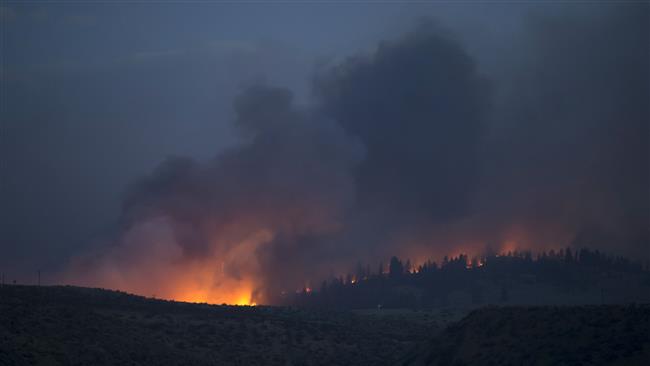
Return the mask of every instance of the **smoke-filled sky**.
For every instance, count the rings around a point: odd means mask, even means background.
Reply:
[[[646,3],[369,3],[134,3],[81,5],[4,2],[0,10],[2,28],[1,241],[0,270],[27,283],[39,268],[53,281],[120,288],[139,293],[180,299],[237,302],[268,301],[275,293],[295,289],[349,269],[359,261],[374,264],[396,254],[418,260],[486,248],[539,250],[571,246],[601,249],[614,254],[650,258],[649,124],[650,118],[650,6]]]

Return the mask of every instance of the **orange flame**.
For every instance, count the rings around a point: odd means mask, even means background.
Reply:
[[[260,269],[254,254],[259,246],[269,241],[273,237],[270,232],[263,230],[251,233],[243,233],[235,229],[232,235],[221,235],[202,257],[184,255],[182,248],[166,230],[165,220],[159,219],[141,225],[127,234],[118,245],[96,257],[82,258],[77,262],[73,263],[69,272],[65,277],[65,282],[85,286],[101,287],[121,290],[136,294],[171,300],[200,303],[243,305],[255,305],[262,300],[256,293],[260,283],[259,278]],[[141,249],[143,241],[147,243],[145,251]]]

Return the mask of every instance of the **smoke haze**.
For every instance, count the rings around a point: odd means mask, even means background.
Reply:
[[[508,40],[511,50],[479,59],[466,44],[466,35],[459,35],[433,20],[419,20],[409,31],[388,37],[368,50],[321,64],[313,76],[309,103],[296,102],[293,90],[266,82],[254,82],[234,99],[232,122],[238,141],[212,158],[171,157],[128,188],[123,201],[118,227],[95,248],[75,257],[61,276],[65,282],[107,287],[180,300],[237,303],[272,303],[282,291],[293,291],[347,271],[359,261],[375,265],[394,255],[420,260],[465,252],[476,253],[488,246],[501,250],[526,249],[535,251],[569,246],[594,248],[625,255],[650,259],[649,127],[650,55],[648,4],[629,4],[584,10],[569,8],[560,14],[539,11],[526,13],[522,34]]]

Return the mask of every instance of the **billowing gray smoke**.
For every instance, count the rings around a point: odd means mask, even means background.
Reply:
[[[577,14],[549,17],[531,17],[526,38],[525,57],[513,71],[494,118],[491,135],[487,141],[484,174],[479,212],[487,212],[498,221],[515,223],[525,231],[532,245],[552,245],[564,238],[563,242],[577,246],[589,246],[631,256],[650,257],[650,186],[649,182],[650,66],[650,37],[648,4],[638,6],[606,7],[590,14]]]
[[[594,247],[618,253],[650,257],[649,242],[648,142],[650,62],[648,4],[568,16],[532,16],[517,50],[503,59],[507,77],[479,73],[477,62],[453,36],[427,23],[405,36],[381,43],[373,53],[353,57],[318,74],[314,83],[315,105],[301,108],[293,105],[291,91],[264,85],[253,86],[235,101],[236,125],[241,133],[241,144],[206,162],[173,157],[131,188],[125,200],[122,229],[113,245],[72,265],[71,274],[90,283],[179,299],[235,302],[270,301],[282,291],[291,291],[347,269],[359,260],[374,263],[391,255],[409,256],[415,260],[463,251],[480,251],[487,243],[502,248],[555,248],[569,245]]]

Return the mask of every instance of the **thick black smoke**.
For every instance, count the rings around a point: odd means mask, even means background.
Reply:
[[[187,300],[249,302],[239,291],[253,292],[253,302],[267,299],[259,289],[269,290],[276,281],[292,288],[304,287],[304,277],[296,277],[296,273],[308,273],[310,263],[318,260],[315,250],[310,251],[311,258],[297,258],[302,243],[313,238],[323,238],[339,232],[345,224],[346,214],[354,204],[353,168],[363,156],[363,149],[336,124],[293,106],[291,92],[278,88],[258,86],[249,89],[235,100],[236,123],[243,137],[241,145],[222,153],[212,161],[203,163],[184,158],[171,158],[129,190],[123,208],[123,232],[114,245],[92,260],[94,275],[85,280],[103,285]],[[296,252],[295,256],[275,260],[267,255],[269,248],[289,247]],[[283,276],[282,268],[292,268],[293,277]]]
[[[396,42],[383,42],[372,56],[353,58],[334,68],[321,79],[316,92],[322,99],[324,112],[339,122],[350,135],[360,138],[367,150],[367,157],[357,168],[355,178],[360,208],[371,210],[381,210],[394,217],[402,216],[407,221],[423,215],[430,220],[448,220],[465,214],[478,184],[480,162],[478,154],[490,102],[487,81],[477,73],[475,62],[455,40],[423,27]]]
[[[486,141],[485,169],[479,210],[483,223],[490,222],[501,230],[508,224],[516,224],[526,232],[531,245],[552,246],[557,243],[594,247],[627,255],[650,257],[650,185],[649,181],[650,67],[650,37],[648,4],[636,5],[607,6],[588,13],[548,16],[532,15],[529,19],[519,61],[508,80],[502,80],[504,94],[492,124],[492,134]]]
[[[316,105],[302,108],[292,105],[290,91],[266,86],[253,86],[235,101],[236,125],[241,132],[242,144],[204,163],[182,158],[171,159],[129,190],[124,206],[124,232],[107,254],[100,255],[101,268],[117,268],[121,281],[109,280],[100,272],[99,280],[139,292],[152,281],[133,285],[128,276],[170,270],[203,273],[194,288],[218,292],[229,286],[251,283],[258,300],[271,301],[274,294],[307,285],[359,260],[375,263],[389,255],[438,256],[455,249],[480,250],[485,244],[534,248],[586,245],[629,254],[648,254],[649,198],[648,169],[649,75],[648,5],[613,7],[570,16],[532,15],[518,50],[502,61],[511,70],[504,79],[478,73],[477,62],[453,36],[430,25],[421,26],[406,36],[381,43],[372,54],[355,56],[318,74],[314,85]],[[147,259],[161,241],[159,234],[151,244],[146,233],[153,231],[163,234],[169,253],[158,263]],[[178,297],[173,284],[156,285],[162,295]]]

